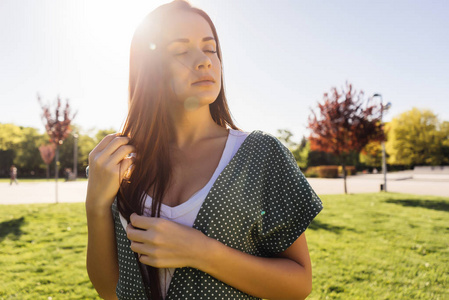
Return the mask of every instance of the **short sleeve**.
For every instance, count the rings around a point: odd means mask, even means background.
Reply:
[[[264,170],[264,190],[262,202],[263,206],[261,221],[258,228],[258,244],[259,250],[265,255],[270,256],[284,251],[289,248],[306,229],[313,220],[323,208],[321,201],[312,188],[299,168],[293,155],[277,138],[269,134],[266,134],[266,142]]]

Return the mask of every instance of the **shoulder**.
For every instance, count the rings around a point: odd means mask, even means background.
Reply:
[[[268,147],[279,147],[284,145],[279,141],[280,140],[270,133],[260,130],[252,130],[254,131],[250,132],[248,137],[252,138],[253,143],[262,144],[262,146],[264,145]]]
[[[281,141],[272,134],[259,130],[254,130],[248,135],[242,148],[243,156],[246,162],[247,163],[254,164],[259,167],[264,167],[264,169],[276,166],[288,164],[297,166],[296,161],[290,150],[280,142]]]
[[[286,154],[291,153],[289,149],[276,137],[270,133],[259,130],[253,130],[249,136],[252,137],[251,141],[258,150],[258,152],[270,154],[270,155],[277,154]]]

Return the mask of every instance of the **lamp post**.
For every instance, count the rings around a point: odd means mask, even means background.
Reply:
[[[385,142],[386,141],[382,140],[382,168],[384,180],[383,189],[384,192],[387,192],[387,170],[386,159]],[[384,107],[383,103],[383,99],[381,94],[376,93],[372,96],[375,97],[380,97],[381,103],[381,124],[383,124],[383,113],[387,111],[391,108],[391,104],[389,101]]]

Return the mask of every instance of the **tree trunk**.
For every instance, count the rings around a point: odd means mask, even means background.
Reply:
[[[48,181],[50,177],[50,165],[48,164],[46,164],[46,177]]]
[[[344,193],[347,194],[347,189],[346,174],[345,164],[345,160],[343,157],[342,164],[343,177],[344,181]]]

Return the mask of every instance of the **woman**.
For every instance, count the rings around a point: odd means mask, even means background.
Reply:
[[[239,130],[233,123],[224,94],[219,40],[213,23],[204,11],[192,7],[186,2],[177,0],[159,7],[147,16],[136,31],[131,46],[129,88],[129,112],[122,133],[105,137],[89,155],[89,176],[86,204],[88,227],[87,269],[90,279],[101,297],[108,299],[193,299],[197,298],[238,299],[304,299],[311,291],[311,265],[304,232],[309,224],[322,208],[321,202],[300,172],[291,153],[273,136],[257,130],[250,133]]]

